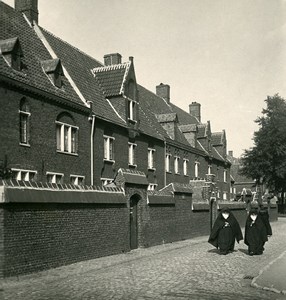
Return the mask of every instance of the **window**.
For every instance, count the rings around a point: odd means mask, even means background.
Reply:
[[[136,155],[135,150],[137,145],[133,143],[128,143],[129,149],[129,165],[134,165],[135,167],[136,163]]]
[[[0,41],[0,53],[3,55],[4,59],[9,66],[14,69],[14,70],[21,71],[22,67],[22,60],[23,54],[18,36],[14,38],[12,38]]]
[[[224,191],[223,194],[223,200],[227,200],[227,192]]]
[[[26,99],[22,99],[20,105],[19,115],[20,125],[20,144],[29,145],[29,120],[30,116],[29,107],[27,102]]]
[[[83,185],[84,183],[85,176],[84,178],[84,176],[74,175],[70,175],[70,180],[71,184],[76,185]]]
[[[223,178],[224,178],[224,182],[227,182],[227,171],[228,170],[224,169]]]
[[[148,148],[148,169],[155,169],[154,163],[155,161],[155,149],[151,148]]]
[[[208,173],[209,175],[212,174],[212,166],[210,165],[208,165]]]
[[[170,169],[170,164],[171,154],[167,153],[169,154],[166,154],[165,161],[165,168],[166,172],[171,172]]]
[[[188,161],[189,163],[188,159],[183,159],[183,173],[186,177],[188,174]]]
[[[56,127],[57,147],[57,151],[68,153],[76,154],[77,152],[77,143],[78,127],[56,121]]]
[[[60,173],[56,173],[48,172],[46,173],[47,175],[47,182],[49,183],[53,183],[62,184],[63,182],[63,178],[64,174]]]
[[[114,137],[104,136],[104,160],[106,160],[113,161],[114,159]]]
[[[150,191],[154,191],[156,189],[157,185],[158,184],[150,183],[149,182],[148,189]]]
[[[37,172],[33,170],[28,170],[16,169],[12,168],[12,178],[17,180],[28,181],[35,181]]]
[[[102,185],[104,186],[109,184],[113,182],[113,179],[107,178],[101,178]]]
[[[136,102],[131,100],[128,100],[128,119],[134,121],[135,121],[135,112]]]
[[[175,156],[174,159],[174,170],[175,174],[179,174],[179,157]]]
[[[199,176],[199,162],[195,162],[195,177],[198,178]]]
[[[53,85],[59,88],[61,88],[63,83],[62,82],[62,78],[64,75],[62,65],[60,59],[56,58],[55,59],[51,59],[47,60],[41,62],[44,72],[46,73]]]

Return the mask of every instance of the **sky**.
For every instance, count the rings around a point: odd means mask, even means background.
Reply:
[[[253,147],[253,134],[258,128],[254,120],[261,115],[262,109],[266,107],[264,99],[277,93],[286,100],[286,0],[135,0],[38,0],[39,12],[39,25],[69,43],[102,62],[104,54],[121,53],[123,61],[128,61],[129,56],[133,56],[137,81],[141,85],[155,93],[157,85],[161,83],[170,85],[172,103],[187,111],[190,103],[194,101],[201,103],[201,114],[203,124],[210,119],[212,132],[226,130],[227,150],[232,150],[235,157],[239,157],[247,149]],[[8,4],[14,7],[14,0],[3,0]]]

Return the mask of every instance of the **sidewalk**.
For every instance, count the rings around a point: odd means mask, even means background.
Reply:
[[[258,276],[254,278],[251,284],[254,287],[272,291],[277,293],[281,293],[286,295],[286,249],[283,253],[272,261],[260,271]]]

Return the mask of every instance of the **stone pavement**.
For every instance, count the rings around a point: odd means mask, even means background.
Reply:
[[[263,299],[267,300],[286,299],[286,295],[268,290],[264,290],[261,286],[253,287],[252,281],[261,279],[265,273],[261,271],[273,262],[284,253],[286,246],[285,234],[286,230],[286,218],[281,218],[276,222],[272,223],[273,235],[265,247],[265,253],[261,256],[247,256],[247,247],[241,242],[237,244],[233,253],[225,256],[221,255],[208,243],[206,236],[189,240],[142,249],[138,249],[128,253],[96,259],[37,273],[3,280],[0,290],[0,300],[89,300],[93,299],[100,300],[118,299],[125,300],[147,300],[153,299],[176,300],[181,299],[218,300]],[[275,275],[270,279],[275,281]]]

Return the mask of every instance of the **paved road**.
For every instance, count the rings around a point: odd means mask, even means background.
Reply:
[[[261,270],[284,252],[286,248],[285,234],[286,230],[286,218],[280,218],[278,222],[272,223],[273,236],[266,245],[265,253],[261,256],[248,256],[246,246],[242,243],[236,246],[236,251],[226,256],[220,256],[214,248],[206,242],[207,236],[190,240],[143,249],[138,249],[129,253],[87,261],[52,270],[5,280],[2,284],[0,295],[0,300],[89,300],[93,299],[100,300],[118,299],[125,300],[148,300],[152,299],[177,300],[181,299],[218,300],[263,299],[267,300],[286,299],[286,295],[256,288],[251,286],[252,279],[258,275]]]

